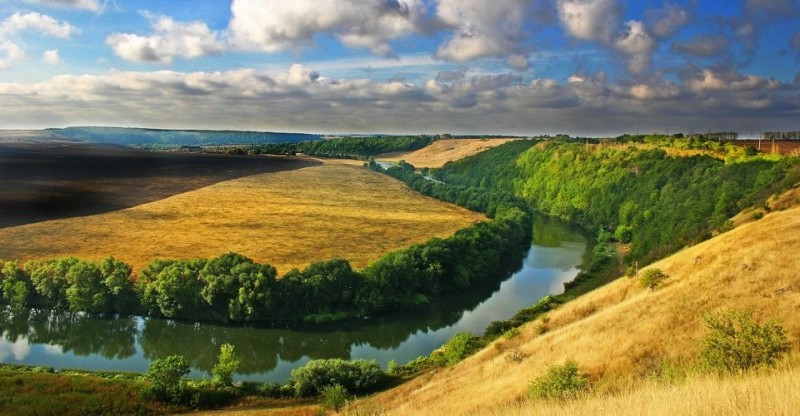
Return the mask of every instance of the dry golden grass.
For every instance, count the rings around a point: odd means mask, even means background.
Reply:
[[[640,384],[646,375],[665,361],[682,365],[693,362],[702,338],[708,333],[698,317],[706,311],[722,308],[734,308],[752,311],[757,319],[773,317],[779,320],[787,331],[794,351],[798,352],[800,335],[800,233],[800,206],[766,215],[763,219],[740,227],[653,264],[671,277],[656,291],[642,288],[636,279],[622,278],[548,313],[545,334],[536,333],[541,320],[522,326],[520,335],[510,340],[502,339],[456,366],[419,377],[397,388],[378,395],[376,399],[389,408],[390,414],[439,415],[493,414],[498,409],[510,409],[505,414],[540,413],[526,401],[527,386],[550,365],[574,358],[595,383],[595,397],[564,409],[563,414],[613,414],[622,405],[659,406],[690,414],[727,414],[726,409],[744,409],[729,414],[746,414],[748,409],[767,407],[764,414],[782,414],[787,399],[772,400],[793,388],[791,410],[800,408],[797,385],[797,368],[760,379],[773,384],[746,394],[740,389],[760,384],[758,379],[745,378],[718,382],[711,379],[700,379],[676,388],[647,387],[628,398],[615,396],[621,392],[631,392],[632,384]],[[506,353],[515,348],[526,356],[521,362],[505,360]],[[714,401],[704,399],[705,391],[713,389],[719,392]],[[678,402],[685,400],[690,407],[683,411]],[[717,407],[717,401],[728,401],[727,407]],[[784,385],[789,378],[794,378],[793,384]],[[585,403],[586,411],[579,409]]]
[[[423,196],[405,187],[401,182],[363,168],[336,164],[326,164],[297,170],[262,174],[224,182],[147,204],[104,214],[49,221],[0,229],[0,258],[23,260],[71,255],[89,259],[97,259],[112,255],[140,269],[156,258],[188,258],[216,256],[230,251],[239,252],[258,261],[272,264],[282,273],[293,267],[302,267],[312,262],[338,257],[350,260],[354,267],[362,267],[385,252],[425,241],[434,236],[444,237],[485,217],[479,214]]]
[[[503,144],[513,140],[520,140],[516,138],[495,138],[491,139],[455,139],[439,140],[424,148],[410,152],[406,152],[386,154],[377,156],[376,159],[382,161],[395,161],[404,160],[418,168],[437,168],[443,166],[446,162],[458,160],[484,151]]]
[[[709,376],[692,377],[684,383],[672,384],[648,380],[639,381],[624,391],[613,394],[590,396],[569,402],[549,402],[525,400],[482,412],[486,416],[534,415],[592,416],[597,415],[631,416],[718,415],[743,415],[788,416],[800,414],[800,371],[796,366],[766,373],[720,378]]]

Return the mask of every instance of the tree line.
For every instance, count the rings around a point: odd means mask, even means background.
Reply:
[[[623,137],[616,140],[600,141],[595,145],[573,140],[554,140],[542,142],[513,142],[449,164],[428,174],[432,177],[443,182],[484,190],[489,195],[496,193],[512,195],[532,210],[578,224],[596,233],[603,231],[610,232],[617,241],[631,244],[630,260],[651,260],[665,256],[683,247],[710,237],[713,233],[727,229],[729,218],[747,207],[763,204],[770,195],[788,188],[800,180],[800,159],[760,154],[728,144],[720,144],[724,159],[707,155],[673,156],[662,148],[636,148],[637,141],[676,148],[711,149],[719,143],[697,138],[661,137]]]
[[[258,144],[241,146],[207,147],[202,150],[210,153],[246,154],[294,155],[300,153],[312,156],[352,159],[358,159],[385,153],[409,151],[420,149],[432,143],[438,137],[425,135],[417,136],[384,136],[350,137],[322,140],[294,142]]]
[[[273,266],[256,262],[240,254],[230,253],[211,259],[155,260],[135,277],[129,265],[110,257],[100,261],[81,260],[73,257],[31,261],[21,264],[11,261],[0,261],[0,301],[15,307],[37,307],[92,314],[135,314],[194,321],[227,322],[278,322],[303,321],[319,322],[420,306],[441,295],[466,290],[496,278],[508,258],[520,256],[530,239],[530,217],[520,209],[508,209],[497,213],[493,221],[476,223],[447,238],[433,238],[427,242],[386,254],[362,270],[354,270],[348,261],[336,258],[313,263],[302,270],[293,269],[279,279]]]

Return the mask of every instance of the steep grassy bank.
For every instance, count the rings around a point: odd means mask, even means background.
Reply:
[[[516,337],[500,340],[454,367],[418,378],[375,398],[394,414],[496,414],[497,409],[506,409],[500,414],[536,413],[537,409],[559,408],[565,414],[575,411],[581,414],[580,403],[606,402],[600,413],[614,413],[613,402],[629,400],[614,398],[622,392],[632,392],[629,404],[649,395],[646,380],[666,364],[687,368],[695,362],[701,340],[708,332],[699,319],[704,312],[728,308],[750,310],[759,321],[773,316],[785,327],[795,354],[800,350],[800,321],[796,317],[800,279],[796,273],[800,266],[798,257],[787,254],[800,251],[800,207],[771,213],[763,218],[681,251],[652,265],[670,276],[663,287],[653,291],[641,287],[637,279],[622,278],[566,304],[538,320],[524,326]],[[561,363],[568,359],[574,359],[589,376],[595,386],[591,397],[576,404],[533,404],[526,401],[528,385],[550,365]],[[733,408],[738,408],[736,390],[711,379],[691,380],[685,387],[665,388],[660,391],[676,391],[677,397],[694,395],[694,387],[712,382],[721,400],[734,401]],[[752,395],[750,409],[766,404],[766,414],[781,414],[783,403],[769,401],[770,394],[756,391]],[[695,398],[693,403],[703,406],[698,413],[714,414],[714,402],[701,403]],[[764,377],[778,383],[797,370],[789,370]],[[763,391],[783,392],[783,386],[772,386]],[[519,360],[507,359],[509,352],[518,353]],[[666,410],[677,405],[664,402]]]

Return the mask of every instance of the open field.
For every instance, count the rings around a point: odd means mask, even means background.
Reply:
[[[363,168],[336,164],[324,164],[299,169],[254,175],[227,181],[146,204],[102,214],[47,221],[0,229],[0,258],[22,260],[72,255],[89,259],[99,259],[111,254],[140,270],[155,258],[183,258],[210,257],[233,251],[273,265],[281,272],[316,261],[339,257],[350,260],[354,267],[361,267],[388,251],[425,241],[434,236],[444,237],[485,217],[479,214],[417,194],[398,181]]]
[[[722,308],[750,310],[757,319],[776,318],[785,328],[795,355],[800,349],[800,320],[796,317],[800,302],[800,257],[792,254],[800,251],[800,206],[770,214],[653,264],[670,276],[664,286],[654,291],[642,288],[636,279],[622,278],[550,312],[547,317],[523,326],[519,335],[511,339],[502,339],[456,366],[423,376],[373,398],[389,408],[389,414],[455,414],[616,414],[621,405],[640,406],[627,414],[648,414],[649,409],[661,408],[681,414],[728,414],[732,408],[744,415],[756,408],[760,414],[795,414],[800,408],[800,397],[797,393],[797,364],[771,374],[727,380],[710,377],[693,377],[685,386],[669,387],[647,385],[647,377],[666,363],[690,367],[698,353],[701,339],[708,333],[700,319],[701,313]],[[527,401],[526,392],[530,381],[541,375],[548,366],[561,363],[568,359],[575,359],[595,384],[594,392],[575,404],[559,403],[547,405]],[[508,361],[505,356],[513,349],[525,356],[520,362]]]
[[[238,157],[181,153],[157,153],[110,145],[92,145],[63,142],[48,142],[30,143],[25,140],[40,140],[34,131],[27,135],[18,132],[14,136],[6,132],[9,137],[0,136],[0,228],[58,218],[64,218],[112,211],[162,199],[172,195],[196,189],[222,181],[258,173],[273,172],[315,165],[318,161],[271,157]]]
[[[520,140],[515,138],[474,139],[455,139],[439,140],[424,148],[411,152],[393,153],[376,156],[376,160],[385,161],[395,161],[404,160],[418,168],[435,168],[443,166],[447,162],[456,160],[473,155],[513,140]]]
[[[778,140],[774,141],[768,140],[763,140],[759,142],[758,140],[737,140],[732,142],[738,146],[749,146],[760,150],[765,153],[777,153],[785,155],[800,155],[800,140]]]

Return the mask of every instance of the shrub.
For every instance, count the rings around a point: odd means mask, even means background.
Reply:
[[[185,377],[190,372],[190,367],[188,362],[183,356],[177,355],[172,355],[162,359],[157,359],[151,363],[148,371],[145,376],[147,380],[151,382],[150,393],[154,395],[157,400],[165,401],[177,404],[181,403],[185,400],[187,391],[187,385]]]
[[[575,361],[569,360],[562,365],[555,365],[548,368],[543,375],[532,382],[529,387],[529,396],[539,399],[557,399],[561,400],[575,397],[588,389],[589,385],[588,377],[580,373],[578,365]]]
[[[284,392],[282,389],[283,386],[277,383],[271,382],[267,382],[260,385],[257,390],[258,394],[264,397],[271,398],[280,398],[285,396]]]
[[[648,288],[654,290],[659,287],[668,276],[664,272],[659,269],[655,268],[651,268],[643,272],[642,276],[640,277],[639,281],[642,287]]]
[[[214,377],[214,381],[217,385],[226,386],[232,386],[232,377],[234,372],[238,369],[240,362],[238,355],[235,353],[233,345],[225,343],[221,346],[218,361],[211,370],[211,372]]]
[[[347,361],[340,359],[322,359],[311,361],[302,367],[292,370],[289,383],[294,386],[295,395],[299,397],[306,397],[320,394],[325,387],[338,384],[351,392],[364,392],[373,390],[386,379],[386,375],[380,368],[375,360],[359,360]]]
[[[334,384],[323,388],[321,393],[322,395],[322,402],[321,406],[325,409],[331,409],[337,412],[346,404],[349,398],[349,394],[345,388],[339,384]]]
[[[440,363],[451,366],[454,365],[474,352],[480,347],[479,338],[470,333],[463,332],[455,335],[445,344],[431,355],[432,359],[436,355],[435,360]]]
[[[704,340],[702,349],[699,354],[699,360],[701,367],[707,370],[720,373],[731,373],[745,371],[756,368],[773,366],[778,359],[789,350],[789,344],[783,328],[777,321],[770,320],[761,325],[755,322],[751,313],[737,310],[725,310],[714,313],[705,314],[702,318],[705,325],[711,330],[711,334]]]

